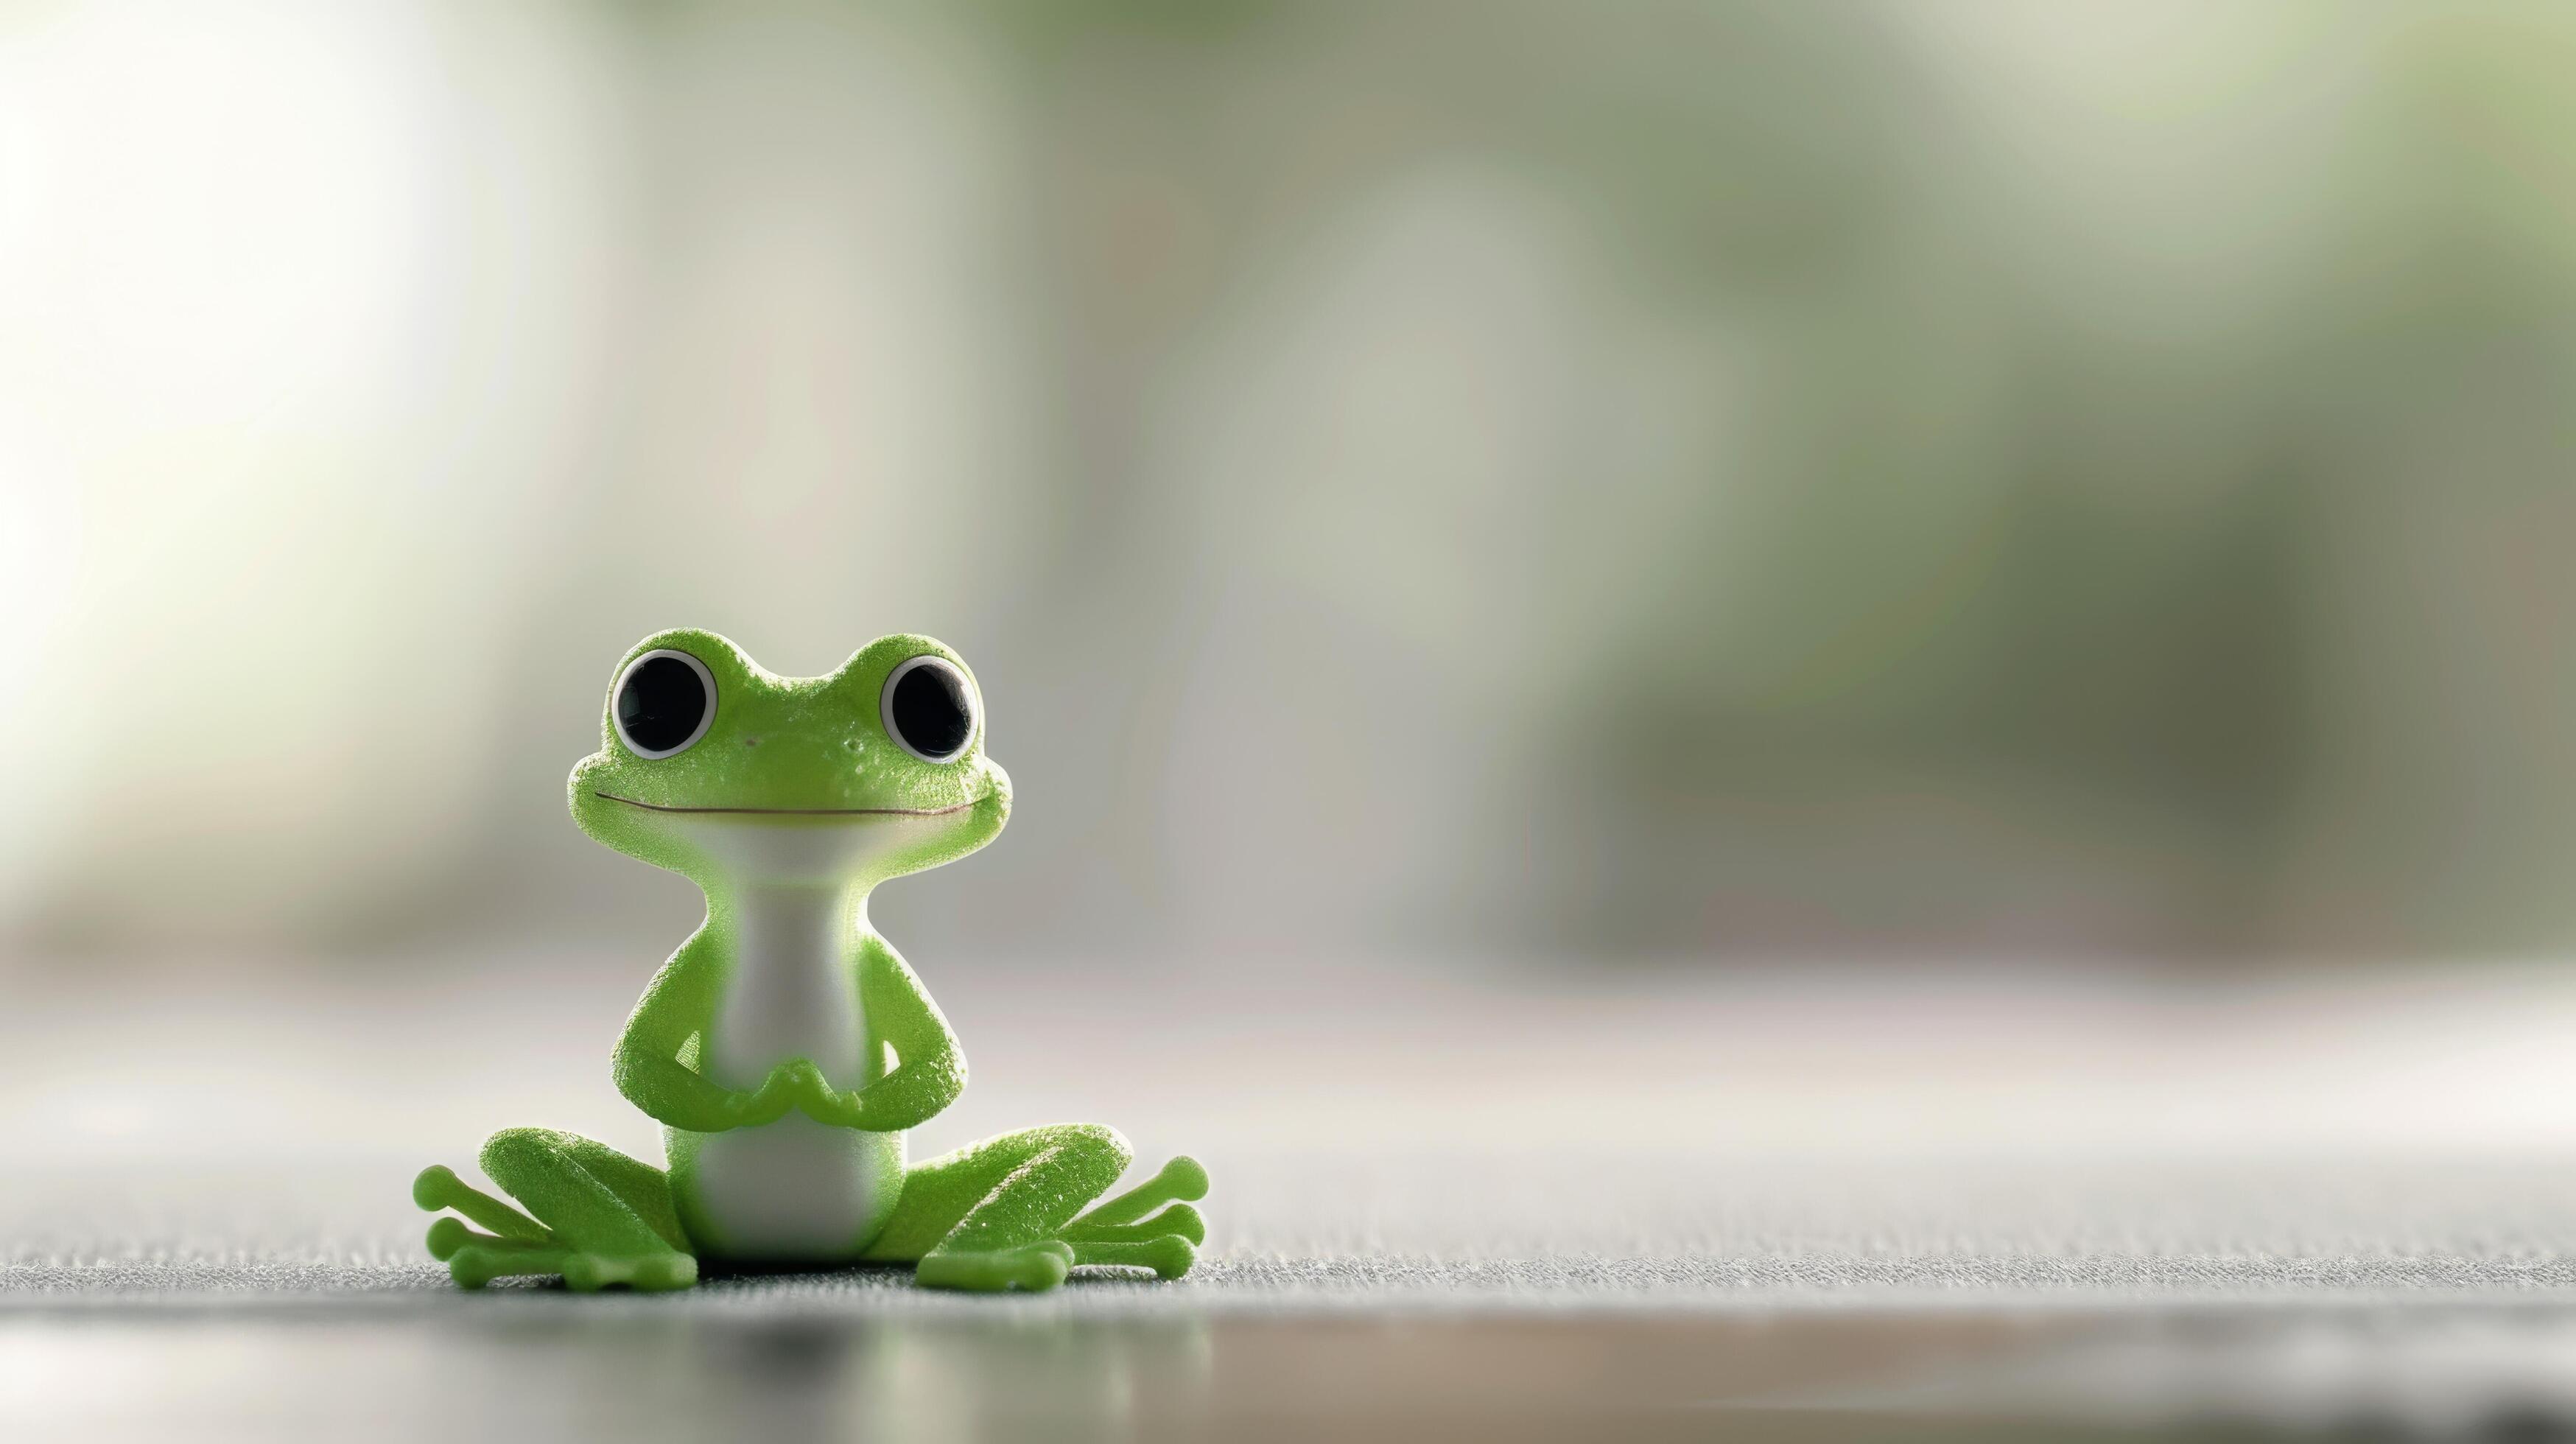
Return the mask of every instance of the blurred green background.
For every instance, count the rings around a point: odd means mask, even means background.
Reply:
[[[535,937],[671,945],[695,907],[687,888],[588,845],[562,816],[562,775],[596,740],[609,667],[648,630],[707,624],[783,673],[822,672],[880,632],[931,631],[976,664],[1021,811],[989,854],[888,892],[889,931],[922,954],[1638,960],[2076,955],[2168,966],[2565,949],[2576,933],[2576,673],[2566,665],[2576,527],[2576,6],[2335,3],[1520,3],[95,4],[24,0],[0,12],[0,745],[0,940],[24,959],[176,950],[365,953]]]

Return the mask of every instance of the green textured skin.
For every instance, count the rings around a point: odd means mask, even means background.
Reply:
[[[1134,1190],[1094,1204],[1125,1172],[1133,1152],[1114,1128],[1068,1123],[1009,1133],[907,1168],[902,1134],[945,1109],[962,1091],[966,1074],[955,1035],[911,969],[867,924],[864,899],[877,883],[967,856],[1000,833],[1012,804],[1008,776],[984,755],[981,719],[963,755],[942,764],[918,759],[885,734],[878,698],[892,669],[923,654],[965,663],[929,637],[894,635],[870,643],[829,676],[785,679],[762,669],[726,638],[684,628],[646,637],[613,668],[599,751],[576,765],[567,784],[572,817],[596,841],[698,883],[708,915],[647,986],[616,1047],[614,1075],[621,1094],[664,1126],[669,1173],[577,1135],[537,1128],[504,1129],[483,1146],[480,1165],[519,1208],[434,1165],[415,1180],[414,1202],[435,1213],[427,1246],[466,1288],[507,1276],[560,1275],[571,1288],[685,1289],[697,1280],[700,1263],[735,1256],[700,1204],[707,1141],[721,1133],[777,1123],[793,1112],[850,1134],[848,1167],[873,1182],[876,1206],[848,1246],[806,1261],[761,1254],[762,1263],[912,1262],[921,1285],[979,1290],[1047,1290],[1081,1265],[1143,1267],[1168,1280],[1188,1272],[1205,1229],[1193,1202],[1208,1188],[1203,1168],[1179,1157]],[[779,1063],[755,1092],[727,1088],[699,1069],[737,953],[743,873],[707,848],[708,818],[727,826],[786,829],[888,828],[865,857],[831,879],[854,899],[841,934],[870,1059],[890,1045],[899,1065],[852,1091],[837,1090],[812,1058]],[[668,648],[703,662],[716,684],[716,715],[703,736],[674,756],[648,760],[626,749],[613,724],[616,680],[635,657]]]

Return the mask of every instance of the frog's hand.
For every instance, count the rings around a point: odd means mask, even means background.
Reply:
[[[621,1047],[615,1066],[615,1082],[621,1094],[647,1115],[668,1126],[698,1133],[715,1133],[776,1121],[794,1104],[789,1092],[773,1083],[755,1094],[741,1093],[716,1085],[675,1059]]]
[[[956,1036],[916,976],[890,946],[871,934],[862,941],[860,986],[867,1015],[882,1037],[894,1044],[899,1063],[894,1070],[856,1093],[837,1095],[828,1120],[867,1131],[888,1132],[912,1129],[941,1112],[963,1092],[967,1074]]]
[[[944,1109],[963,1087],[963,1064],[951,1053],[900,1067],[896,1072],[858,1091],[836,1091],[825,1081],[808,1087],[798,1101],[807,1116],[833,1126],[871,1132],[899,1132],[915,1128]]]
[[[681,1049],[712,1019],[715,970],[707,956],[704,930],[682,945],[648,986],[620,1037],[612,1068],[619,1093],[654,1120],[687,1131],[709,1133],[774,1121],[793,1106],[792,1093],[783,1087],[765,1087],[757,1094],[743,1094],[720,1086],[678,1060]]]

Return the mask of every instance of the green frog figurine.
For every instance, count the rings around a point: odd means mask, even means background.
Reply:
[[[910,1262],[920,1285],[971,1290],[1048,1290],[1082,1265],[1140,1266],[1167,1280],[1187,1273],[1204,1238],[1205,1170],[1180,1156],[1136,1188],[1097,1204],[1132,1161],[1128,1142],[1110,1127],[1070,1123],[1005,1134],[925,1162],[907,1163],[905,1132],[943,1111],[964,1089],[965,1068],[954,1033],[909,966],[870,926],[866,903],[875,884],[967,856],[1001,832],[1012,804],[1007,774],[985,754],[981,695],[961,658],[931,638],[896,634],[870,643],[829,676],[789,679],[766,672],[727,639],[699,629],[648,636],[619,663],[607,696],[601,749],[575,766],[568,787],[574,821],[603,845],[692,879],[706,895],[706,919],[652,979],[617,1043],[614,1073],[621,1094],[664,1126],[668,1172],[577,1135],[534,1127],[503,1130],[484,1144],[479,1163],[519,1208],[434,1165],[416,1179],[414,1201],[433,1212],[428,1248],[469,1289],[499,1277],[560,1275],[571,1289],[681,1290],[697,1282],[701,1262],[764,1268]]]

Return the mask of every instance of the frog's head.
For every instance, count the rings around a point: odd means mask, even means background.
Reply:
[[[569,781],[570,811],[583,831],[610,848],[700,881],[874,885],[877,881],[950,862],[985,845],[1003,828],[1011,805],[1008,775],[985,756],[981,694],[961,658],[934,639],[892,635],[868,644],[828,676],[789,679],[767,672],[727,639],[701,629],[657,632],[632,648],[612,674],[602,721],[602,750],[578,762]]]

